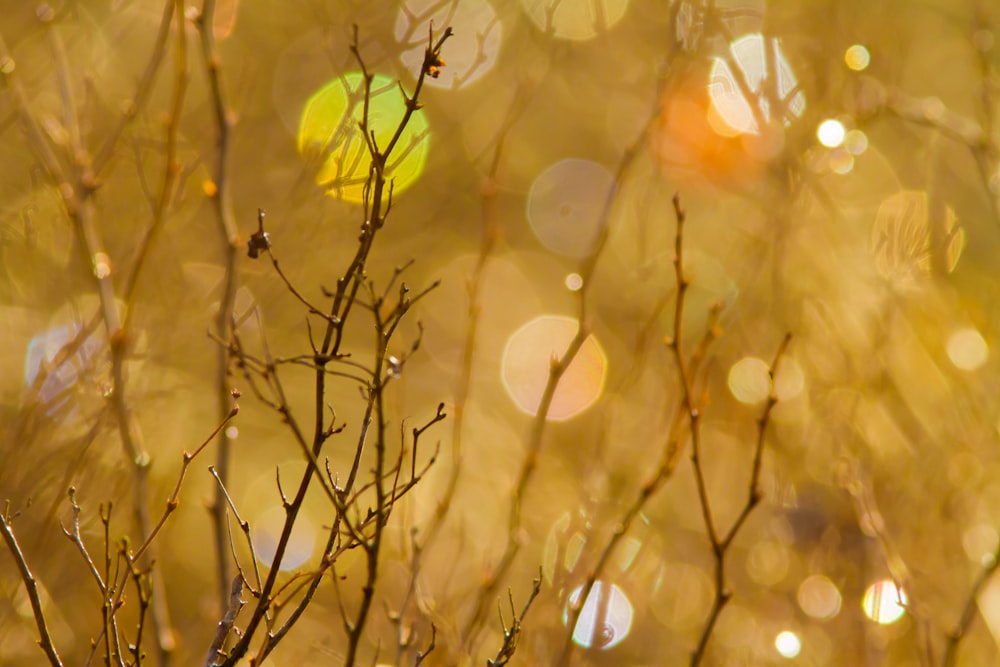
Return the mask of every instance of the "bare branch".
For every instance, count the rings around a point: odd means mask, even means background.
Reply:
[[[31,572],[14,534],[11,522],[12,518],[8,501],[7,506],[0,515],[0,530],[9,551],[13,557],[30,602],[33,615],[39,635],[39,644],[51,665],[61,667],[62,663],[52,640],[46,621],[38,589],[38,584]]]

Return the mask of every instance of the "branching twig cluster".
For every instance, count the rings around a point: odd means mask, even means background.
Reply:
[[[624,209],[619,198],[670,110],[656,109],[617,166],[590,253],[576,269],[582,282],[574,297],[576,332],[568,346],[552,355],[540,400],[527,431],[496,558],[455,607],[437,610],[421,588],[426,555],[445,530],[467,465],[463,429],[476,385],[475,357],[487,268],[502,239],[497,203],[505,143],[538,84],[529,75],[502,121],[482,182],[482,236],[478,259],[467,282],[466,324],[453,412],[437,401],[414,421],[399,418],[394,390],[424,341],[421,322],[410,325],[413,308],[437,288],[437,283],[415,288],[405,280],[415,259],[377,276],[376,249],[394,206],[393,172],[413,150],[406,131],[422,107],[423,85],[446,67],[442,51],[453,30],[429,28],[422,66],[412,87],[398,83],[404,111],[393,128],[381,127],[374,97],[397,92],[392,84],[378,90],[355,28],[348,48],[362,76],[346,95],[348,108],[319,158],[351,162],[349,179],[329,185],[335,196],[344,184],[363,186],[356,246],[322,287],[300,285],[262,208],[250,237],[239,234],[230,169],[237,108],[229,96],[215,31],[216,1],[203,0],[196,9],[179,0],[165,0],[148,57],[122,112],[99,123],[85,116],[92,109],[90,79],[74,80],[63,20],[73,9],[39,8],[38,27],[49,53],[58,109],[54,114],[39,112],[23,69],[0,34],[0,79],[6,105],[0,128],[16,121],[37,164],[31,177],[57,193],[99,305],[82,315],[57,352],[45,351],[11,430],[17,442],[45,419],[56,421],[77,387],[46,394],[47,381],[97,348],[108,369],[100,408],[78,441],[90,445],[113,421],[129,475],[130,499],[101,502],[89,533],[73,470],[66,472],[70,517],[62,528],[97,593],[87,661],[119,667],[168,662],[175,643],[157,549],[181,501],[190,466],[216,440],[211,510],[217,581],[212,627],[196,651],[206,667],[260,664],[286,639],[328,583],[344,665],[388,660],[378,625],[383,613],[393,634],[395,664],[481,659],[491,667],[507,665],[527,639],[524,618],[543,590],[539,575],[521,609],[501,593],[524,550],[531,499],[550,429],[549,412],[568,370],[596,328],[600,265],[609,264],[610,229]],[[731,572],[735,543],[763,498],[761,479],[780,370],[791,341],[786,334],[769,364],[769,392],[757,416],[745,494],[739,487],[738,512],[728,527],[722,525],[711,489],[704,423],[708,403],[707,356],[720,334],[721,304],[710,306],[705,331],[687,341],[684,327],[692,278],[685,260],[685,210],[674,196],[673,270],[644,326],[628,383],[645,371],[647,335],[666,329],[667,398],[674,403],[642,472],[610,527],[584,528],[605,538],[585,554],[588,538],[556,546],[555,562],[582,585],[570,592],[560,586],[555,634],[551,655],[561,667],[574,661],[576,626],[615,558],[689,452],[700,518],[711,555],[711,600],[689,656],[690,666],[706,664],[721,615],[733,596]],[[151,455],[144,442],[136,385],[126,372],[137,355],[142,288],[155,247],[184,192],[187,178],[204,161],[210,173],[201,188],[211,208],[224,277],[209,336],[217,346],[213,382],[219,414],[214,432],[183,459],[162,512],[152,511]],[[745,98],[750,125],[795,140],[790,109],[806,82],[782,91],[778,43],[761,28],[764,72],[751,73],[735,45],[734,24],[764,22],[763,10],[717,8],[713,2],[678,0],[665,12],[672,32],[660,77],[672,76],[675,56],[714,57],[732,72],[733,94]],[[876,94],[855,110],[858,125],[879,114],[924,127],[967,152],[1000,222],[1000,200],[995,193],[1000,154],[996,132],[997,75],[988,2],[971,0],[972,59],[981,87],[974,116],[865,78]],[[261,555],[252,514],[240,506],[227,427],[239,411],[232,375],[266,412],[274,413],[305,467],[294,480],[276,469],[274,499],[284,514],[271,557]],[[305,317],[301,348],[290,355],[272,354],[259,305],[237,315],[238,259],[244,247]],[[427,527],[404,531],[408,581],[393,591],[387,574],[392,532],[406,499],[425,478],[440,452],[425,441],[445,418],[452,417],[451,465]],[[17,570],[48,665],[63,665],[34,554],[9,500],[0,513],[0,534]],[[132,148],[144,203],[143,224],[126,256],[119,257],[98,196],[117,164],[123,145]],[[978,601],[1000,565],[1000,549],[982,560],[953,628],[935,645],[930,617],[911,599],[923,664],[953,667],[976,619]],[[191,40],[199,41],[213,145],[185,165],[181,116],[190,115]],[[766,176],[781,184],[764,197],[788,210],[804,191],[832,205],[811,174],[783,143]],[[867,477],[849,489],[900,590],[911,587],[910,573],[887,536]],[[300,570],[286,571],[295,533],[314,499],[327,510],[320,553]],[[145,116],[158,90],[166,102],[153,139],[131,129],[133,119]],[[501,646],[487,660],[480,645],[494,602],[500,606]],[[498,25],[496,17],[478,36],[472,67],[486,61],[486,33]],[[557,36],[557,2],[546,8],[542,38]],[[307,378],[307,404],[298,403],[291,378]],[[419,15],[456,8],[453,0],[441,0]],[[337,390],[346,386],[357,399],[345,406]],[[412,23],[420,17],[406,6],[401,15]]]
[[[515,606],[512,592],[508,592],[511,620],[509,628],[505,621],[502,607],[498,601],[498,611],[503,632],[503,642],[494,658],[487,661],[488,667],[502,667],[508,663],[515,653],[522,630],[521,625],[535,599],[540,594],[542,577],[540,572],[538,577],[534,579],[531,592],[519,614]]]
[[[437,37],[431,31],[422,72],[411,96],[401,89],[406,109],[385,147],[379,146],[370,118],[371,75],[360,52],[356,28],[351,48],[366,84],[357,128],[365,140],[371,165],[366,185],[358,249],[333,290],[323,290],[331,305],[324,307],[311,303],[280,268],[260,211],[257,231],[250,239],[249,254],[253,257],[266,252],[279,279],[305,308],[309,317],[319,319],[323,332],[318,341],[308,320],[310,355],[284,359],[273,358],[264,342],[262,357],[249,352],[237,328],[232,328],[228,339],[220,339],[256,396],[279,415],[306,458],[307,466],[292,495],[286,495],[279,482],[278,491],[286,514],[269,571],[263,581],[249,581],[240,567],[242,584],[255,600],[232,648],[224,651],[225,641],[218,642],[217,655],[209,657],[213,664],[232,665],[252,650],[257,661],[266,657],[301,617],[328,571],[339,590],[335,569],[339,555],[357,547],[363,552],[366,568],[360,602],[353,612],[340,602],[343,629],[347,638],[346,665],[355,664],[375,600],[385,528],[395,504],[419,482],[437,454],[422,464],[418,462],[419,439],[429,428],[446,417],[442,403],[435,414],[400,444],[395,460],[390,460],[385,388],[401,375],[409,357],[420,348],[419,335],[399,357],[389,352],[396,331],[409,310],[436,286],[432,285],[414,294],[400,279],[407,266],[399,267],[381,290],[367,275],[367,265],[378,232],[383,228],[392,205],[391,156],[413,114],[419,109],[419,93],[432,67],[440,66],[442,46],[451,34],[450,28]],[[316,570],[279,584],[280,564],[310,488],[316,482],[336,513]],[[359,431],[350,468],[343,477],[320,459],[325,441],[345,430],[326,398],[328,379],[340,377],[358,384],[363,400]],[[305,365],[314,371],[314,412],[311,434],[302,423],[287,397],[280,371],[287,364]],[[369,313],[375,336],[371,360],[364,363],[342,348],[346,326],[358,308]],[[363,477],[362,462],[373,448],[374,458],[370,480]],[[220,492],[235,513],[223,479],[216,473]],[[262,644],[251,650],[251,643],[263,625]],[[237,519],[245,533],[249,530],[242,519]],[[286,606],[291,609],[285,616],[279,614]]]
[[[721,612],[732,596],[727,584],[725,561],[728,551],[747,518],[763,497],[759,482],[767,427],[771,412],[776,403],[775,380],[780,364],[791,338],[790,334],[785,336],[769,368],[769,391],[763,412],[758,421],[758,436],[754,451],[746,501],[735,521],[724,534],[720,532],[711,509],[704,468],[700,426],[707,397],[695,395],[697,384],[691,363],[685,355],[683,341],[683,319],[686,292],[690,284],[684,269],[683,240],[685,212],[680,203],[679,196],[673,198],[676,222],[674,263],[677,285],[677,294],[675,303],[674,334],[669,343],[675,358],[683,396],[683,404],[690,430],[691,458],[703,520],[715,562],[714,587],[714,600],[690,662],[693,667],[701,663],[712,631]]]
[[[88,145],[82,127],[80,108],[75,95],[76,82],[72,81],[58,16],[50,9],[37,15],[47,33],[56,65],[56,76],[64,112],[62,120],[42,122],[32,110],[5,40],[0,35],[0,59],[4,83],[11,95],[15,111],[31,147],[43,167],[49,183],[58,190],[82,251],[84,265],[88,267],[100,300],[99,315],[106,332],[111,364],[110,402],[115,415],[124,457],[130,465],[133,479],[133,507],[135,531],[143,536],[151,534],[152,526],[148,512],[150,456],[144,446],[141,428],[129,402],[125,367],[133,337],[129,329],[135,286],[148,248],[164,221],[166,204],[172,193],[177,170],[175,156],[178,116],[186,92],[186,54],[183,19],[183,3],[179,0],[167,0],[150,57],[133,97],[104,138],[95,147]],[[126,127],[148,99],[167,49],[171,26],[176,34],[175,79],[171,110],[166,126],[164,175],[159,193],[153,199],[153,219],[139,243],[126,281],[115,281],[118,270],[113,259],[108,253],[94,198]],[[173,640],[162,581],[153,577],[153,586],[158,594],[152,608],[161,659],[173,649]],[[116,301],[118,293],[126,295],[126,309],[123,314]]]
[[[258,661],[266,657],[294,625],[313,598],[316,589],[342,553],[355,548],[364,552],[367,571],[357,610],[340,604],[348,642],[347,665],[355,663],[373,607],[386,526],[397,503],[421,480],[437,454],[421,456],[420,438],[446,415],[441,403],[432,417],[400,439],[397,454],[391,452],[385,389],[400,376],[410,356],[420,348],[420,334],[401,355],[389,353],[396,331],[412,307],[437,285],[413,293],[401,278],[407,266],[398,268],[382,289],[368,276],[367,267],[377,233],[382,229],[392,205],[391,156],[418,104],[424,78],[442,66],[441,49],[452,30],[429,36],[424,66],[412,96],[403,91],[406,109],[386,146],[380,146],[368,115],[372,81],[359,50],[356,28],[351,50],[363,72],[365,87],[359,130],[367,146],[371,164],[358,249],[322,308],[311,305],[280,269],[269,245],[260,212],[258,235],[251,236],[250,255],[267,250],[277,276],[326,328],[319,342],[308,325],[311,354],[289,359],[273,359],[265,343],[261,356],[248,351],[232,314],[237,235],[227,196],[226,166],[230,113],[224,97],[212,27],[214,4],[210,0],[194,18],[200,33],[216,120],[217,150],[212,184],[205,192],[213,199],[227,250],[226,287],[212,337],[219,342],[219,386],[226,382],[230,356],[255,395],[279,414],[306,456],[307,468],[291,496],[285,494],[278,476],[278,491],[286,516],[269,572],[262,577],[249,522],[241,517],[227,487],[228,454],[224,435],[217,465],[210,467],[218,489],[213,510],[220,573],[227,573],[231,557],[239,573],[231,579],[222,576],[220,599],[223,612],[205,664],[233,665],[251,650]],[[126,452],[135,465],[139,547],[126,539],[114,546],[111,502],[101,506],[100,518],[104,531],[104,559],[92,557],[80,531],[80,507],[72,490],[73,527],[63,530],[83,557],[102,595],[102,628],[93,645],[109,664],[141,664],[144,659],[143,637],[147,616],[152,616],[162,655],[173,646],[163,593],[150,574],[149,556],[166,521],[179,505],[181,488],[190,462],[221,434],[238,409],[229,406],[220,425],[194,453],[184,455],[181,471],[162,517],[154,523],[145,512],[149,456],[143,453],[138,428],[125,397],[124,371],[131,311],[122,316],[113,303],[112,269],[95,224],[92,198],[99,170],[111,157],[116,142],[108,140],[92,161],[79,141],[73,98],[67,97],[69,146],[49,140],[30,111],[12,67],[3,70],[27,134],[52,181],[61,187],[70,214],[87,250],[102,301],[102,315],[110,343],[114,384],[111,392]],[[156,50],[136,96],[144,100],[165,51],[170,25],[176,25],[175,84],[165,143],[164,179],[156,194],[148,193],[153,216],[123,290],[130,301],[151,242],[165,221],[179,170],[176,160],[177,124],[187,85],[187,51],[182,2],[167,2]],[[319,484],[335,515],[319,565],[313,572],[280,580],[280,565],[311,484]],[[345,475],[319,459],[324,442],[346,428],[327,404],[327,379],[342,377],[358,384],[362,395],[360,429],[351,466]],[[279,371],[286,364],[307,365],[315,374],[315,413],[310,434],[301,424],[286,395]],[[375,336],[371,359],[363,363],[341,349],[346,326],[356,310],[369,313]],[[37,587],[11,527],[12,514],[4,514],[3,533],[34,604],[38,600]],[[136,634],[124,642],[119,620],[128,580],[133,583],[138,601]],[[60,664],[39,604],[34,605],[43,647],[53,664]],[[232,511],[250,552],[250,566],[239,558],[229,518]],[[86,336],[77,336],[58,356],[67,358]],[[433,634],[427,648],[417,654],[420,661],[434,648]],[[0,38],[0,61],[12,59]],[[58,27],[52,26],[54,48],[59,55]],[[63,94],[71,96],[72,85],[61,79]],[[373,458],[371,477],[366,479],[364,466]]]
[[[99,649],[103,650],[105,664],[121,666],[141,666],[145,658],[143,640],[146,623],[152,608],[153,591],[149,566],[144,565],[144,556],[151,548],[159,532],[179,506],[183,483],[190,464],[212,441],[239,411],[239,406],[234,401],[227,416],[209,436],[192,452],[183,452],[181,468],[173,490],[155,526],[138,547],[134,547],[126,536],[115,544],[111,529],[113,504],[109,502],[100,506],[99,515],[103,531],[103,554],[95,560],[81,533],[80,518],[82,509],[77,500],[77,490],[72,486],[68,492],[72,515],[71,528],[62,527],[63,534],[76,546],[101,595],[101,628],[91,646],[91,660]],[[13,521],[17,516],[10,511],[9,501],[0,520],[0,527],[9,551],[13,556],[32,605],[33,614],[39,630],[40,644],[51,665],[62,665],[51,637],[38,593],[38,587],[14,534]],[[125,604],[129,580],[133,586],[138,603],[136,633],[126,641],[118,614]],[[239,398],[239,392],[232,391],[233,399]]]

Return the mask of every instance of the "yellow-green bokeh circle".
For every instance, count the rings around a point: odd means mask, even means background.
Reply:
[[[359,126],[364,107],[364,78],[360,72],[351,72],[332,80],[312,95],[304,106],[298,133],[298,149],[301,154],[318,165],[316,182],[332,196],[358,203],[363,201],[365,183],[368,177],[371,159]],[[386,178],[392,181],[394,195],[402,192],[416,181],[424,170],[429,144],[429,129],[425,117],[418,111],[412,116],[389,157],[385,172]],[[374,75],[369,101],[369,128],[373,130],[379,150],[384,151],[405,113],[405,102],[396,81],[381,75]]]

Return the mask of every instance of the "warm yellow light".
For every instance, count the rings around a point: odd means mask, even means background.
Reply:
[[[947,353],[949,358],[957,368],[969,371],[975,370],[986,362],[988,355],[988,345],[980,333],[975,328],[966,328],[955,332],[950,337],[947,344]]]
[[[799,655],[801,648],[801,641],[797,634],[791,631],[782,631],[775,637],[775,646],[777,650],[783,657],[791,659]]]
[[[583,285],[583,278],[577,273],[571,273],[566,276],[565,283],[566,287],[571,291],[577,291],[581,289]]]
[[[727,383],[730,391],[737,400],[745,404],[752,405],[764,400],[770,394],[771,382],[769,372],[769,367],[766,362],[754,357],[745,357],[734,364],[730,369]]]
[[[551,165],[539,174],[532,183],[526,203],[526,215],[532,230],[543,245],[554,252],[575,257],[585,257],[592,251],[599,235],[609,194],[614,188],[614,177],[608,169],[593,161],[577,158],[566,158]]]
[[[677,561],[665,563],[665,568],[669,575],[663,578],[661,585],[654,591],[649,609],[659,622],[674,632],[689,633],[699,626],[711,606],[713,584],[704,570],[689,564]]]
[[[905,592],[900,589],[890,580],[883,580],[870,585],[864,595],[862,603],[863,610],[868,617],[879,624],[887,625],[896,622],[904,615],[907,598]]]
[[[433,87],[457,89],[462,88],[478,80],[494,67],[499,55],[504,26],[497,16],[495,10],[488,0],[468,0],[445,2],[434,0],[403,0],[399,5],[394,32],[396,39],[405,49],[399,58],[415,78],[420,74],[427,42],[428,23],[436,27],[450,25],[458,27],[446,47],[446,63],[437,77],[425,77],[425,84]]]
[[[578,329],[577,319],[545,314],[529,322],[510,335],[501,362],[502,382],[508,394],[522,411],[532,415],[536,414],[549,379],[551,366],[566,350]],[[602,395],[607,369],[607,357],[595,337],[591,335],[584,342],[578,353],[566,369],[556,389],[547,414],[548,420],[559,421],[570,419],[589,408]]]
[[[901,287],[910,287],[917,283],[917,278],[930,272],[932,263],[932,246],[928,194],[923,191],[906,190],[891,195],[880,204],[872,230],[871,242],[877,269],[882,276]],[[963,250],[965,235],[953,210],[946,206],[943,220],[933,224],[942,224],[945,268],[949,273],[955,268]]]
[[[846,131],[843,125],[839,120],[833,119],[827,119],[818,126],[817,133],[817,137],[821,144],[830,148],[834,148],[839,146],[844,142]]]
[[[266,510],[254,520],[253,543],[258,558],[266,567],[272,567],[279,539],[285,521],[285,510],[279,505]],[[306,513],[302,512],[298,516],[290,539],[280,562],[279,569],[283,571],[293,570],[306,562],[313,553],[318,532]]]
[[[709,78],[708,89],[709,99],[714,110],[710,111],[709,122],[717,133],[727,136],[731,133],[760,135],[762,131],[757,120],[770,121],[775,120],[786,126],[794,119],[802,115],[806,106],[805,94],[799,89],[797,79],[782,51],[777,39],[766,40],[762,34],[754,33],[741,36],[729,44],[730,58],[715,57]],[[769,92],[781,100],[783,117],[772,119],[771,108],[760,101],[766,97],[765,86],[774,86]],[[774,68],[776,76],[773,80],[767,64]]]
[[[596,581],[591,589],[579,613],[572,637],[573,641],[584,648],[608,649],[618,644],[628,636],[632,627],[634,611],[631,601],[619,586],[600,581]],[[569,619],[568,608],[579,604],[583,586],[578,586],[570,596],[562,618],[565,625]]]
[[[859,156],[867,150],[869,143],[867,136],[862,130],[854,129],[847,132],[844,139],[843,146],[849,153],[855,156]]]
[[[763,540],[756,543],[750,550],[746,562],[747,574],[757,583],[764,586],[772,586],[781,582],[788,573],[790,561],[788,549],[784,544],[775,540]]]
[[[625,14],[630,0],[577,0],[573,2],[561,2],[549,0],[520,0],[523,10],[539,30],[556,38],[577,41],[585,41],[611,29],[620,21]]]
[[[103,279],[107,277],[111,274],[111,261],[109,255],[103,252],[98,252],[93,257],[93,267],[94,275],[99,279]]]
[[[811,617],[822,620],[833,618],[838,614],[842,603],[842,598],[838,588],[830,579],[822,575],[812,575],[803,580],[797,590],[797,601],[804,612]]]
[[[870,63],[870,54],[866,47],[860,44],[856,44],[851,46],[846,50],[844,58],[847,66],[854,71],[861,71],[867,68]]]
[[[776,396],[779,401],[788,401],[793,399],[801,394],[805,386],[805,377],[802,368],[794,358],[787,358],[782,361],[780,368],[774,381],[774,388]]]
[[[977,563],[983,564],[994,557],[999,541],[997,530],[988,524],[978,524],[963,531],[962,540],[963,547],[970,560]]]
[[[854,157],[846,150],[842,148],[838,148],[831,152],[828,163],[831,171],[840,175],[845,175],[852,171],[855,163]]]
[[[351,72],[336,78],[313,94],[306,103],[301,117],[298,135],[298,150],[316,169],[316,182],[332,196],[356,203],[363,203],[371,160],[365,138],[358,126],[363,114],[365,96],[363,75],[359,72]],[[385,167],[385,177],[393,182],[393,195],[398,195],[416,181],[423,171],[428,152],[429,132],[426,119],[420,112],[412,115]],[[379,150],[385,150],[406,111],[406,104],[394,79],[376,74],[371,83],[368,122]]]

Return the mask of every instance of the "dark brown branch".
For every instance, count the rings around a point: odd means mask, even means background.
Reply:
[[[243,582],[254,596],[258,596],[261,584],[261,580],[257,557],[251,535],[249,522],[241,517],[231,497],[214,467],[209,465],[209,470],[215,479],[229,507],[236,519],[244,535],[249,551],[254,570],[256,585],[256,589],[248,580],[240,564],[232,541],[231,532],[229,540],[231,553]]]
[[[0,529],[7,547],[14,560],[30,602],[33,615],[39,635],[39,645],[47,657],[49,664],[60,667],[62,664],[49,632],[38,590],[37,582],[30,570],[14,534],[11,522],[12,518],[8,502],[7,506],[0,515]]]
[[[522,628],[523,621],[532,604],[540,592],[542,577],[541,571],[539,576],[533,580],[532,590],[519,615],[515,609],[512,591],[508,591],[508,595],[512,618],[509,628],[504,620],[503,611],[498,602],[498,608],[504,639],[502,644],[494,658],[487,661],[488,667],[502,667],[508,664],[516,651]]]
[[[418,667],[423,661],[436,647],[436,627],[432,622],[431,627],[431,637],[427,647],[424,651],[418,651],[415,658],[414,667]]]
[[[195,21],[198,31],[209,84],[211,105],[216,134],[214,162],[212,174],[214,184],[212,201],[224,255],[224,276],[222,293],[215,322],[215,334],[222,340],[229,340],[237,285],[236,265],[238,248],[238,229],[231,207],[227,165],[230,145],[231,115],[226,99],[221,74],[221,60],[216,47],[213,26],[216,0],[205,0]],[[211,508],[218,580],[217,596],[220,608],[225,608],[228,602],[231,575],[226,539],[225,500],[217,487]],[[228,348],[218,346],[216,362],[216,401],[220,416],[227,410],[228,373],[230,360]],[[224,430],[220,435],[215,467],[223,484],[228,483],[232,443]]]
[[[372,142],[368,144],[372,167],[365,199],[365,219],[362,223],[357,251],[335,287],[323,337],[319,345],[311,341],[315,353],[314,426],[311,442],[306,440],[291,412],[278,383],[272,381],[272,386],[279,394],[277,403],[285,423],[289,425],[310,463],[300,480],[294,497],[286,501],[286,517],[276,545],[274,562],[279,563],[284,554],[299,512],[315,476],[335,506],[344,504],[338,500],[351,492],[350,486],[333,491],[324,479],[317,459],[331,431],[326,422],[326,363],[339,357],[346,322],[365,279],[365,267],[377,232],[384,223],[388,205],[385,199],[386,186],[385,164],[395,142],[391,142],[382,152]],[[382,370],[385,364],[389,339],[398,322],[398,317],[382,322],[377,308],[373,308],[377,340],[375,357],[371,369],[373,377],[366,402],[367,415],[362,422],[362,436],[358,443],[358,458],[364,444],[369,420],[374,417],[376,464],[373,472],[377,502],[374,512],[374,535],[361,543],[365,550],[368,573],[361,605],[353,623],[346,623],[349,637],[346,664],[353,665],[362,630],[373,599],[382,531],[393,497],[384,487],[385,425]],[[274,604],[272,593],[275,589],[279,568],[275,566],[269,572],[240,639],[222,664],[231,667],[249,650],[250,643]],[[359,52],[356,28],[350,49],[361,66],[365,80],[363,116],[359,124],[367,142],[371,77]],[[340,532],[341,522],[350,520],[339,508],[338,514],[330,533],[323,561],[324,568],[332,566],[330,551]],[[397,127],[395,136],[399,136],[418,106],[416,102],[426,71],[418,79],[413,97],[408,99],[408,109]],[[258,658],[270,651],[275,644],[270,628]],[[298,617],[300,606],[279,632],[283,634]],[[447,30],[434,46],[438,51],[451,32]],[[267,365],[268,378],[277,379],[273,362]],[[407,308],[399,306],[396,315],[401,316]],[[220,335],[218,339],[226,341],[228,350],[229,336]],[[356,475],[353,471],[348,481],[353,484]],[[274,619],[269,618],[266,627],[273,627]],[[308,597],[314,589],[310,583]],[[361,459],[356,458],[355,470]]]
[[[205,667],[210,667],[215,664],[218,659],[223,656],[223,651],[226,639],[232,630],[237,615],[243,605],[242,598],[242,585],[244,580],[242,576],[236,576],[231,583],[230,595],[225,614],[218,624],[216,633],[205,661]]]
[[[206,439],[192,452],[185,451],[182,456],[182,466],[171,495],[167,500],[164,512],[156,525],[139,548],[129,557],[133,559],[139,559],[150,546],[170,515],[176,510],[180,503],[180,491],[188,468],[193,460],[204,450],[239,412],[239,405],[234,403],[230,408],[228,413],[224,419]],[[231,396],[235,399],[239,398],[239,393],[233,389]]]
[[[81,508],[76,501],[76,491],[75,487],[70,487],[68,494],[71,505],[73,516],[72,524],[73,528],[72,532],[68,531],[65,527],[62,527],[63,532],[74,544],[80,552],[98,585],[102,595],[106,595],[106,584],[97,568],[84,543],[80,531],[80,518]]]
[[[769,370],[770,389],[762,416],[758,419],[758,436],[753,459],[746,503],[730,529],[721,538],[711,510],[701,455],[700,422],[702,406],[695,399],[695,379],[683,347],[683,319],[685,294],[689,284],[684,272],[683,257],[683,238],[685,214],[678,195],[673,198],[676,223],[674,264],[677,284],[677,294],[675,308],[674,335],[670,343],[678,369],[684,406],[691,432],[691,458],[703,520],[715,563],[714,574],[714,597],[712,606],[690,660],[691,667],[701,664],[710,637],[721,612],[733,595],[726,585],[725,559],[733,540],[752,510],[758,505],[762,497],[759,487],[759,477],[767,427],[771,411],[777,402],[774,378],[790,340],[790,334],[786,335],[780,345]]]

